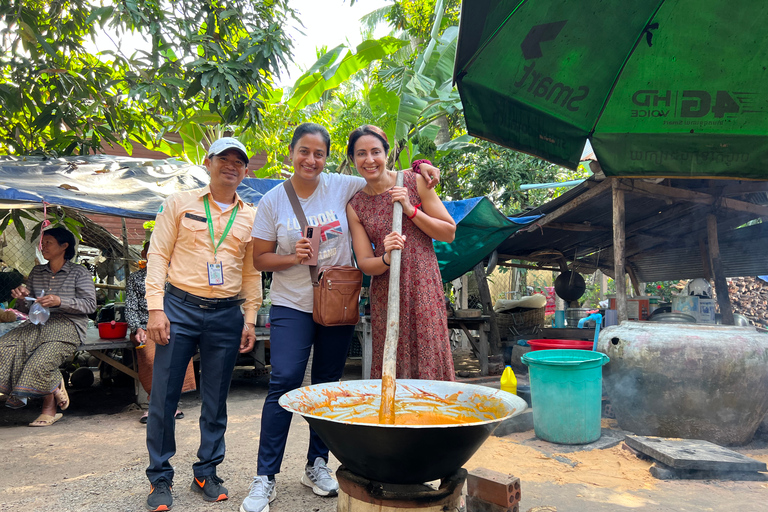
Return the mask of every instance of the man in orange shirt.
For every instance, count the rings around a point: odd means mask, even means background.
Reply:
[[[174,472],[169,460],[175,453],[174,418],[187,366],[196,349],[200,352],[200,389],[202,404],[200,421],[201,441],[197,454],[199,459],[193,466],[192,490],[201,493],[206,502],[228,499],[228,492],[216,472],[216,466],[223,461],[225,450],[224,436],[227,422],[226,403],[231,377],[238,353],[251,352],[255,342],[254,323],[256,313],[261,303],[261,275],[253,266],[251,232],[256,211],[243,202],[235,191],[247,173],[248,158],[245,147],[236,139],[228,137],[214,141],[204,162],[210,174],[210,185],[200,189],[174,194],[168,197],[158,212],[148,255],[146,296],[149,313],[146,336],[157,344],[147,427],[147,440],[150,462],[146,472],[152,486],[146,505],[150,511],[170,510],[173,501],[171,491]]]

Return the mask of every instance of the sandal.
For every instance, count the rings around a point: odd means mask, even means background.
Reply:
[[[10,396],[6,401],[6,407],[13,409],[19,409],[25,407],[27,403],[26,399],[22,399],[15,396]]]
[[[182,412],[183,411],[177,410],[174,417],[176,419],[183,419],[184,417],[184,413]]]
[[[55,416],[45,414],[41,414],[38,418],[29,424],[30,427],[46,427],[52,425],[63,417],[63,413],[56,413]]]
[[[63,379],[58,388],[53,392],[55,400],[58,406],[62,411],[67,409],[70,405],[70,401]]]

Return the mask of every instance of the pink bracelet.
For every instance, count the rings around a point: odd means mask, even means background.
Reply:
[[[432,165],[431,161],[425,159],[422,159],[412,162],[412,171],[416,173],[419,173],[419,165],[423,163],[428,163],[426,164]]]

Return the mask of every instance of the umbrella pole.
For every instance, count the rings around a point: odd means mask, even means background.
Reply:
[[[401,250],[393,250],[390,254],[389,282],[386,333],[383,355],[382,374],[382,392],[379,419],[380,424],[395,424],[396,359],[399,334],[400,284]],[[402,205],[397,201],[393,206],[392,232],[402,234]],[[396,186],[401,187],[403,183],[403,172],[397,172]]]

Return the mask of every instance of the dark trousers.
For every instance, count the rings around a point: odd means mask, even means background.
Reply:
[[[342,376],[350,343],[354,332],[354,326],[325,327],[315,323],[311,313],[305,313],[288,307],[272,306],[270,313],[270,360],[272,368],[268,393],[262,412],[257,471],[257,475],[273,475],[279,473],[292,417],[292,413],[285,410],[278,403],[280,396],[301,386],[311,350],[314,345],[311,379],[312,384],[338,381]],[[310,426],[310,440],[307,457],[311,464],[318,457],[328,460],[328,448]]]
[[[215,473],[216,466],[223,461],[225,452],[224,435],[227,423],[226,401],[239,349],[244,319],[238,306],[220,309],[205,309],[185,302],[175,296],[165,295],[164,310],[170,322],[170,343],[156,346],[147,428],[147,445],[150,461],[146,474],[152,483],[163,477],[172,483],[174,472],[169,460],[176,453],[175,430],[175,416],[187,367],[197,347],[200,352],[200,391],[202,402],[199,424],[201,435],[201,440],[197,455],[199,460],[193,465],[194,477],[204,477]]]

